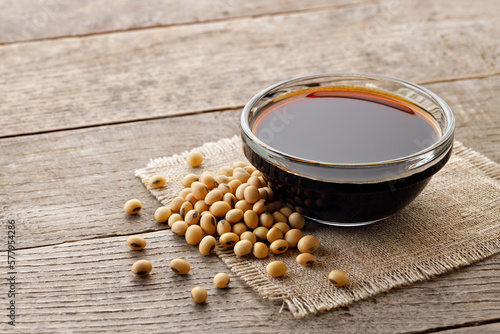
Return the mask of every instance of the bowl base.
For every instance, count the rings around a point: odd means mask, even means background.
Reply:
[[[348,227],[355,227],[369,225],[383,220],[387,218],[387,217],[371,221],[362,222],[350,223],[338,222],[326,221],[310,217],[306,215],[303,216],[313,221],[321,224],[333,226]]]

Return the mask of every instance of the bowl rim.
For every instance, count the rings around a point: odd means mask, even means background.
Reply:
[[[300,163],[311,164],[327,167],[346,168],[361,168],[385,166],[419,159],[427,156],[447,143],[446,148],[452,145],[455,127],[455,119],[451,109],[445,101],[436,94],[428,89],[417,84],[401,79],[385,75],[361,72],[326,72],[324,73],[312,74],[293,78],[275,84],[264,89],[252,97],[250,101],[245,105],[241,113],[240,124],[242,132],[252,141],[280,158]],[[347,78],[367,79],[391,82],[412,88],[414,90],[420,91],[428,95],[434,103],[440,107],[444,112],[446,119],[446,127],[441,137],[434,143],[426,148],[409,155],[388,160],[364,163],[336,163],[313,160],[300,157],[285,153],[278,150],[260,140],[252,131],[248,120],[250,113],[257,101],[273,90],[291,83],[317,78],[333,78],[335,77],[341,79],[342,77]]]

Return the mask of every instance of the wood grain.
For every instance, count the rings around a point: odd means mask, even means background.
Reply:
[[[500,72],[500,64],[497,60],[500,24],[496,14],[500,3],[483,0],[472,6],[465,0],[432,1],[427,0],[374,4],[367,4],[311,12],[249,18],[195,25],[181,26],[12,45],[0,47],[0,59],[9,66],[0,67],[0,113],[9,116],[0,118],[0,137],[164,117],[182,114],[241,107],[255,94],[267,86],[292,77],[320,72],[345,71],[359,71],[381,73],[417,82],[436,81],[473,76],[487,76]]]
[[[294,319],[288,311],[280,312],[281,304],[263,299],[233,274],[229,290],[212,289],[211,281],[214,274],[228,269],[217,257],[204,257],[152,218],[158,203],[134,176],[134,169],[144,167],[150,158],[177,153],[201,144],[237,133],[240,107],[257,91],[280,80],[315,72],[362,71],[387,74],[423,84],[447,101],[457,117],[456,139],[500,163],[500,125],[499,24],[497,17],[500,5],[497,1],[377,1],[245,1],[234,0],[165,2],[119,0],[103,5],[94,1],[44,0],[36,2],[6,0],[0,4],[0,43],[12,43],[0,46],[0,162],[0,230],[6,231],[6,218],[17,220],[17,331],[21,333],[169,332],[306,333],[495,333],[500,331],[500,254],[432,280],[398,288],[351,306],[300,320]],[[140,258],[150,259],[155,267],[149,278],[137,279],[130,272],[131,263]],[[193,269],[185,278],[174,275],[167,266],[175,256],[189,259]],[[193,305],[188,294],[193,285],[206,286],[210,297],[206,305]],[[142,234],[148,241],[148,248],[141,252],[130,251],[123,241],[131,234]],[[131,197],[141,198],[145,209],[134,218],[123,213],[122,204]],[[49,20],[45,22],[40,10],[44,6],[54,9]],[[6,259],[5,242],[0,243],[0,257]],[[0,272],[7,273],[6,260],[0,261]],[[0,285],[5,301],[6,279]],[[36,22],[38,29],[21,31]],[[3,321],[0,328],[13,330]]]
[[[475,332],[478,327],[470,327],[475,322],[498,319],[500,308],[500,281],[497,274],[500,269],[500,254],[472,266],[438,277],[431,281],[413,284],[347,307],[303,319],[294,319],[288,311],[280,312],[280,304],[262,299],[238,278],[231,274],[230,288],[226,290],[215,289],[212,284],[213,276],[219,272],[229,272],[224,264],[215,256],[203,257],[195,247],[187,245],[184,240],[167,230],[140,234],[149,242],[144,251],[132,251],[125,244],[126,236],[92,239],[18,251],[17,299],[19,316],[16,330],[23,332],[49,333],[62,332],[84,333],[93,332],[146,332],[150,333],[185,332],[288,333],[292,330],[299,333],[353,333],[417,333],[439,328],[467,326]],[[131,266],[137,259],[149,259],[153,264],[153,272],[146,278],[135,278],[130,271]],[[177,276],[169,268],[170,260],[180,257],[191,263],[191,272],[185,276]],[[193,305],[189,292],[195,286],[206,287],[209,296],[205,305]]]
[[[18,227],[23,236],[19,247],[33,247],[63,242],[162,229],[161,225],[154,222],[152,216],[159,204],[134,176],[134,170],[145,166],[150,158],[175,154],[207,142],[239,133],[239,111],[235,110],[155,120],[21,137],[0,139],[0,182],[3,186],[3,218],[15,217],[18,221]],[[457,124],[456,138],[473,149],[478,149],[496,162],[500,162],[500,153],[497,148],[500,141],[500,119],[496,109],[500,102],[500,95],[491,93],[486,89],[479,89],[475,94],[470,94],[476,87],[489,86],[496,92],[500,86],[500,75],[485,79],[477,79],[433,84],[428,87],[439,93],[456,110]],[[121,209],[126,200],[136,197],[144,202],[144,209],[139,216],[128,216]],[[1,244],[0,249],[5,250],[7,245]],[[469,108],[474,103],[474,110]]]
[[[247,17],[307,10],[315,10],[327,7],[336,7],[356,4],[356,1],[342,0],[298,0],[291,2],[280,0],[267,1],[261,0],[248,1],[238,0],[185,0],[181,1],[163,0],[146,0],[138,2],[131,0],[114,0],[103,6],[102,2],[94,0],[43,0],[35,3],[29,0],[5,0],[0,3],[0,44],[70,36],[77,36],[146,28],[232,19],[238,17]]]

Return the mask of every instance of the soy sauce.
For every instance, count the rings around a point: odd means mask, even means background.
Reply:
[[[260,112],[253,124],[252,132],[262,141],[275,149],[288,155],[314,161],[339,164],[372,163],[396,159],[416,153],[436,142],[439,138],[439,130],[426,111],[416,106],[383,95],[368,91],[367,90],[308,90],[294,94],[269,105]]]
[[[441,135],[440,129],[430,113],[409,101],[376,90],[327,88],[318,87],[306,89],[283,96],[271,101],[256,114],[250,124],[253,133],[262,141],[274,149],[305,163],[307,169],[307,163],[356,164],[368,164],[400,159],[421,151],[438,141]],[[319,221],[340,223],[346,225],[381,220],[397,212],[406,206],[423,190],[433,175],[445,165],[451,154],[451,150],[437,163],[424,170],[407,177],[369,183],[324,181],[311,175],[307,176],[292,170],[288,170],[271,162],[256,152],[244,140],[244,153],[251,163],[261,171],[283,204]]]

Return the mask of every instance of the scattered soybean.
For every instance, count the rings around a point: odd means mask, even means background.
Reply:
[[[191,151],[186,157],[186,162],[192,167],[196,167],[200,165],[203,161],[203,155],[198,151]]]
[[[183,259],[178,258],[173,260],[170,263],[170,268],[176,273],[180,275],[184,275],[190,272],[190,266],[188,262]]]
[[[131,214],[136,214],[141,211],[142,207],[142,203],[137,199],[132,199],[130,200],[129,200],[125,203],[123,208],[126,213]]]
[[[218,273],[218,274],[214,276],[213,282],[216,287],[219,288],[225,288],[228,286],[230,279],[229,275],[225,273]]]
[[[131,269],[132,273],[133,273],[138,276],[143,276],[147,275],[151,272],[152,268],[152,263],[146,260],[139,260],[133,264]]]
[[[131,236],[127,238],[127,244],[131,249],[136,250],[143,250],[147,243],[144,238],[143,238],[139,236]]]

